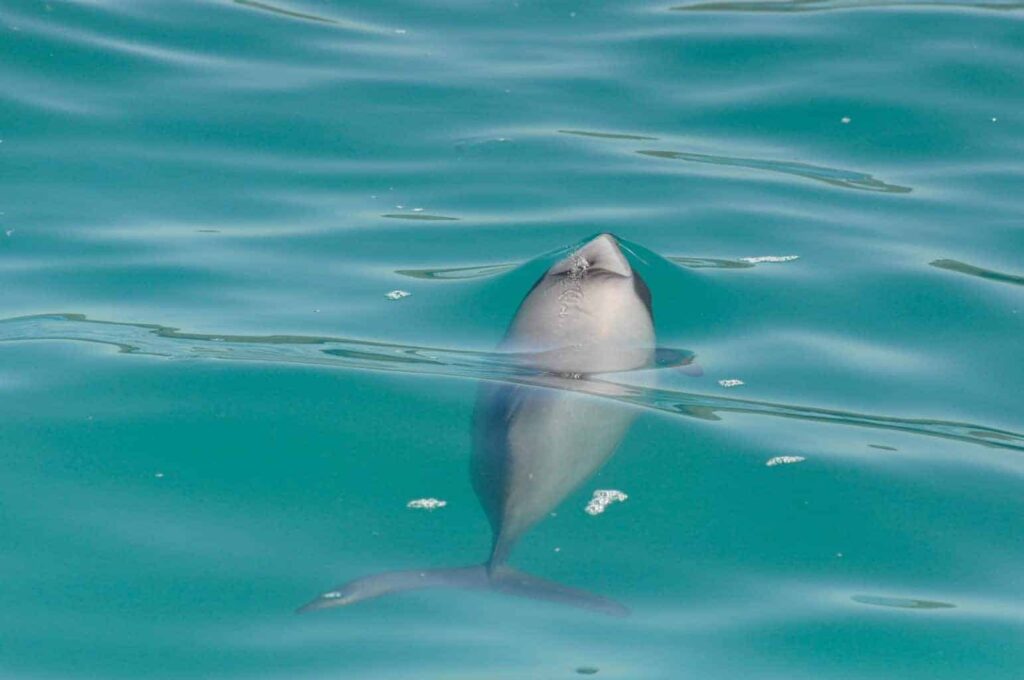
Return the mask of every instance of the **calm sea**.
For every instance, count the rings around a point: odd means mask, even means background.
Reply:
[[[375,0],[5,0],[0,8],[0,671],[2,680],[235,679],[239,680],[567,678],[746,680],[1018,680],[1024,673],[1024,5],[1017,1],[791,0]],[[637,415],[616,456],[522,539],[511,562],[528,573],[615,599],[633,612],[623,619],[500,594],[446,590],[410,592],[299,617],[294,608],[334,585],[379,571],[479,564],[490,549],[490,530],[469,481],[470,420],[480,379],[510,379],[491,353],[530,285],[561,250],[601,231],[618,234],[652,291],[659,345],[694,354],[703,376],[668,369],[618,378],[627,387],[607,400]],[[583,512],[594,490],[628,495],[596,516]],[[406,507],[424,497],[447,502],[434,511]]]

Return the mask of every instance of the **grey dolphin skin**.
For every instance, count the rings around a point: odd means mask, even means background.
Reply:
[[[612,600],[525,574],[506,564],[516,541],[607,461],[632,423],[633,411],[600,396],[602,388],[585,379],[592,374],[632,370],[649,366],[654,358],[655,340],[650,291],[623,255],[616,237],[603,233],[552,266],[536,283],[522,302],[499,349],[521,357],[524,365],[540,374],[530,385],[485,382],[479,388],[474,417],[471,474],[474,489],[494,531],[491,552],[485,564],[458,568],[387,572],[354,580],[323,594],[300,608],[300,612],[345,605],[391,593],[434,586],[489,590],[566,604],[614,615],[626,615],[629,610]]]

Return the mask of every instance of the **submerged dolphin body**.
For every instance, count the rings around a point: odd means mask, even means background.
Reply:
[[[393,592],[430,587],[454,587],[497,591],[567,604],[621,616],[629,611],[614,601],[519,572],[506,564],[514,543],[611,457],[635,417],[632,411],[594,394],[614,387],[585,380],[589,374],[623,371],[649,366],[655,355],[655,341],[649,289],[625,258],[614,235],[601,234],[551,267],[535,284],[518,309],[500,349],[522,357],[523,365],[541,374],[534,384],[482,383],[478,393],[473,426],[472,483],[493,530],[492,552],[485,564],[460,568],[389,572],[356,579],[320,596],[301,608],[300,612],[349,604]]]

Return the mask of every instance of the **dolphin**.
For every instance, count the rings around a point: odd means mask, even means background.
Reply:
[[[650,367],[656,352],[650,291],[640,275],[634,271],[613,234],[597,235],[553,265],[537,281],[521,303],[498,350],[509,353],[533,376],[527,384],[485,382],[479,387],[473,419],[471,474],[473,488],[493,530],[490,555],[484,564],[457,568],[386,572],[353,580],[318,596],[297,611],[303,612],[345,605],[391,593],[433,587],[452,587],[494,591],[557,602],[621,617],[629,610],[615,601],[517,571],[507,561],[516,542],[611,457],[635,418],[633,410],[600,396],[604,391],[619,389],[611,383],[586,380],[591,375]]]

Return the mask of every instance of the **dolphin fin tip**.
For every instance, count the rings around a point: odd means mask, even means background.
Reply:
[[[441,587],[496,591],[500,593],[561,604],[617,617],[629,616],[630,609],[611,599],[533,576],[504,565],[494,568],[480,565],[451,569],[419,570],[376,574],[352,581],[334,590],[323,593],[295,610],[296,615],[323,609],[345,606],[361,600],[375,598],[385,594],[423,588]]]
[[[299,615],[327,608],[331,606],[330,604],[324,602],[324,598],[320,596],[302,605],[294,610],[294,614]]]

